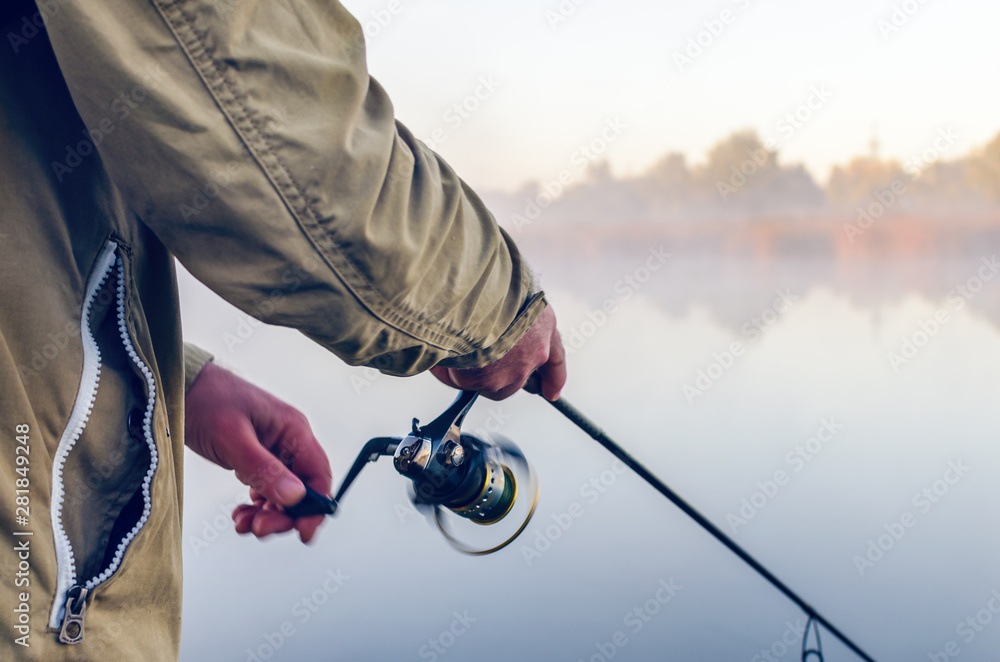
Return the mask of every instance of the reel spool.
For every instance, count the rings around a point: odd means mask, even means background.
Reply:
[[[432,519],[442,534],[455,549],[469,555],[486,555],[506,547],[524,531],[534,514],[539,499],[539,485],[533,470],[518,447],[508,439],[496,436],[490,441],[468,434],[461,434],[461,443],[464,448],[472,449],[475,458],[465,480],[466,490],[457,490],[453,493],[461,498],[441,503],[426,499],[415,482],[413,496],[414,505]]]
[[[391,454],[396,471],[412,481],[412,498],[414,505],[433,521],[450,544],[461,552],[472,555],[485,555],[499,550],[513,542],[529,523],[537,506],[539,487],[535,474],[521,450],[509,439],[495,435],[485,437],[461,432],[461,423],[479,395],[474,391],[462,391],[449,408],[428,425],[421,427],[417,419],[413,419],[411,432],[403,438],[385,437],[372,439],[365,444],[334,499],[319,494],[307,486],[305,499],[284,511],[292,517],[335,513],[344,494],[366,464]],[[464,530],[460,536],[453,532],[460,527]]]

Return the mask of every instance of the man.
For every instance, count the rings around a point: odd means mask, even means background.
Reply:
[[[362,29],[340,4],[326,0],[212,2],[205,0],[39,1],[38,6],[19,0],[0,8],[6,46],[0,49],[0,275],[4,296],[0,314],[0,422],[7,456],[0,462],[1,526],[10,535],[0,554],[3,660],[168,660],[177,658],[180,623],[181,443],[235,473],[251,490],[252,503],[234,512],[236,530],[262,536],[295,528],[305,542],[314,536],[320,518],[291,519],[280,509],[301,499],[304,482],[328,494],[332,476],[325,456],[301,413],[211,363],[207,354],[182,344],[172,257],[228,301],[265,322],[295,327],[349,363],[407,376],[429,369],[443,382],[501,399],[516,391],[537,368],[545,397],[556,398],[566,377],[555,321],[518,251],[478,199],[444,162],[395,121],[389,99],[366,71]]]

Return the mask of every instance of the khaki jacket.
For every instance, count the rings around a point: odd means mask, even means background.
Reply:
[[[179,652],[181,577],[181,473],[185,371],[173,257],[221,296],[263,322],[295,327],[352,365],[370,365],[394,375],[411,375],[436,365],[473,368],[499,358],[523,335],[545,305],[518,251],[479,200],[443,161],[396,122],[386,93],[367,73],[362,29],[339,3],[328,0],[253,1],[78,0],[13,1],[0,8],[0,286],[0,448],[0,614],[0,660],[172,660]],[[190,381],[207,357],[189,348],[187,376]]]

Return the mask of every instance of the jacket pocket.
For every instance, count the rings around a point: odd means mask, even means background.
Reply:
[[[84,360],[77,397],[69,419],[58,444],[53,463],[51,514],[57,561],[57,588],[49,619],[49,628],[59,631],[59,642],[75,645],[83,640],[85,612],[94,591],[111,578],[119,569],[126,551],[147,522],[151,509],[151,485],[159,461],[152,425],[156,394],[156,386],[152,371],[138,355],[128,329],[127,283],[125,266],[117,241],[109,240],[100,254],[85,291],[80,330],[83,343]],[[78,558],[65,518],[74,516],[66,511],[66,490],[71,474],[64,474],[73,465],[69,461],[85,433],[98,396],[103,368],[102,349],[96,336],[93,317],[100,293],[111,292],[110,322],[115,326],[108,335],[113,346],[104,348],[127,358],[128,368],[144,383],[137,389],[140,405],[127,414],[128,442],[142,446],[131,449],[141,453],[135,467],[128,466],[129,480],[111,486],[114,498],[86,504],[87,509],[97,509],[102,519],[95,535],[101,544],[97,552],[89,555],[90,561]],[[91,433],[98,435],[105,433],[99,429]]]

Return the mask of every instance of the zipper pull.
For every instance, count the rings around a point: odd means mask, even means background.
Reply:
[[[86,600],[89,590],[80,585],[75,585],[68,591],[65,607],[65,613],[58,639],[62,644],[78,644],[83,641],[84,633],[84,618],[87,606]]]

